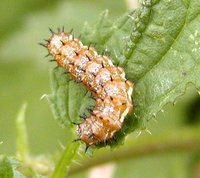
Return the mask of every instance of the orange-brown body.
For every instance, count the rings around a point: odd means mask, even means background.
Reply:
[[[118,132],[122,127],[125,118],[127,114],[131,112],[133,107],[131,97],[133,88],[133,84],[125,78],[125,74],[123,69],[119,67],[114,66],[111,60],[107,56],[98,55],[94,48],[83,45],[80,40],[75,38],[69,33],[61,32],[52,34],[48,41],[47,47],[49,52],[54,58],[57,61],[58,65],[66,69],[71,75],[75,80],[81,81],[84,86],[91,92],[96,99],[96,104],[90,116],[84,119],[84,121],[80,124],[79,124],[77,129],[80,139],[88,145],[96,145],[100,143],[104,142],[112,138],[116,132]]]

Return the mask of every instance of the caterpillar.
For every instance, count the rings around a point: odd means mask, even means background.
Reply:
[[[79,140],[83,141],[87,146],[96,145],[107,142],[108,140],[112,139],[117,132],[120,131],[123,125],[125,117],[133,110],[133,105],[131,96],[133,89],[133,83],[126,79],[124,70],[120,67],[114,66],[110,58],[104,55],[99,55],[93,47],[83,45],[81,41],[73,36],[70,32],[64,32],[64,28],[62,31],[54,32],[50,29],[52,34],[47,41],[47,44],[43,44],[48,50],[49,54],[53,56],[58,65],[68,71],[73,79],[81,82],[92,94],[96,101],[94,108],[90,113],[90,116],[85,116],[80,124],[77,124],[77,132],[79,136]]]

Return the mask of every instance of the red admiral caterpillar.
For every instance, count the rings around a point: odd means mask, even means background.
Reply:
[[[120,67],[114,66],[110,58],[106,56],[98,54],[93,47],[83,45],[81,41],[73,36],[71,33],[67,33],[63,31],[53,32],[51,29],[52,35],[47,41],[47,44],[43,46],[45,46],[53,57],[59,66],[65,69],[69,72],[73,79],[80,81],[92,94],[96,100],[96,104],[94,108],[91,112],[89,117],[85,117],[82,123],[77,124],[77,131],[79,135],[79,139],[86,143],[87,146],[93,145],[97,145],[105,142],[113,138],[116,133],[121,130],[124,120],[128,113],[132,111],[133,106],[131,97],[133,89],[133,84],[125,78],[125,74],[124,70]]]

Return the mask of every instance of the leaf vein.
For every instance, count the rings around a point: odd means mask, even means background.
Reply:
[[[190,3],[187,9],[187,11],[184,22],[181,28],[180,29],[180,30],[177,34],[177,35],[174,39],[172,43],[170,44],[168,48],[164,53],[161,58],[148,69],[141,77],[140,76],[138,80],[140,80],[144,78],[149,72],[163,60],[172,47],[174,44],[175,46],[175,44],[181,35],[183,31],[184,30],[187,23],[186,22],[188,14],[188,9],[189,11]],[[197,18],[197,17],[198,16],[194,17]]]

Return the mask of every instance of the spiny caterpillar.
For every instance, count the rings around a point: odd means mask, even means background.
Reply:
[[[54,32],[50,29],[52,34],[44,46],[47,47],[49,54],[53,56],[58,65],[59,66],[65,69],[69,72],[73,79],[81,82],[92,94],[96,101],[96,104],[94,108],[90,113],[90,116],[85,116],[83,122],[77,125],[77,131],[79,136],[79,140],[83,141],[87,146],[96,145],[104,143],[113,138],[116,133],[121,130],[124,120],[128,113],[132,112],[133,106],[131,97],[133,89],[133,84],[125,78],[125,74],[124,70],[120,67],[114,66],[111,60],[108,56],[98,54],[93,47],[89,46],[84,46],[80,40],[76,38],[69,32],[64,32],[64,28],[62,31]]]

